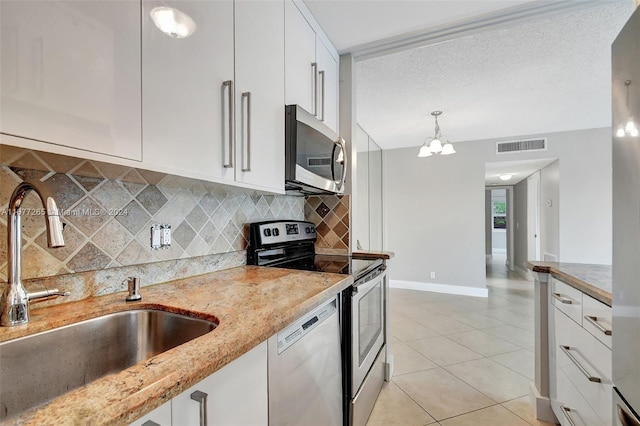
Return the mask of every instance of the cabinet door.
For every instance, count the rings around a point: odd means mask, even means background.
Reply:
[[[123,1],[0,1],[1,74],[0,133],[135,160],[141,160],[140,2],[135,0]]]
[[[268,424],[267,376],[267,343],[263,342],[255,348],[225,367],[176,397],[172,401],[172,421],[174,425],[198,425],[200,421],[200,407],[199,402],[192,400],[191,396],[194,392],[198,391],[208,394],[206,399],[208,424],[224,426],[243,425],[255,426]]]
[[[143,58],[142,67],[144,94],[143,99],[143,118],[144,162],[154,168],[179,175],[205,179],[233,179],[233,169],[224,167],[233,154],[229,151],[229,139],[232,135],[231,130],[229,100],[232,95],[232,85],[225,83],[234,80],[233,2],[229,0],[209,1],[159,1],[143,0]],[[173,38],[158,29],[149,15],[153,9],[161,6],[175,8],[188,15],[196,25],[195,32],[186,38]]]
[[[338,77],[339,69],[338,62],[331,54],[329,50],[319,38],[316,38],[316,56],[318,67],[319,76],[318,85],[318,118],[338,134]]]
[[[236,142],[235,173],[236,181],[249,184],[267,190],[284,192],[284,0],[272,1],[243,1],[235,3],[235,59],[236,89]]]
[[[315,99],[316,95],[315,89],[316,67],[312,65],[316,62],[316,34],[292,1],[288,0],[285,3],[285,104],[297,104],[310,113],[316,113]]]

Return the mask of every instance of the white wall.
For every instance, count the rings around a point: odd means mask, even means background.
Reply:
[[[560,245],[559,241],[560,229],[560,209],[561,205],[560,198],[560,161],[552,163],[540,171],[540,204],[540,234],[541,252],[542,260],[552,260],[547,257],[550,255],[554,256],[556,260],[563,260],[560,256]]]
[[[548,137],[548,151],[532,153],[495,154],[495,140],[454,143],[457,154],[447,157],[417,158],[418,147],[385,151],[385,166],[384,175],[386,224],[385,249],[396,253],[390,273],[391,280],[398,280],[485,288],[484,173],[486,162],[507,161],[546,158],[558,158],[560,182],[559,189],[559,238],[560,258],[565,262],[611,264],[611,134],[608,128],[568,132],[523,136],[524,137]],[[429,280],[430,271],[436,272],[436,280]]]

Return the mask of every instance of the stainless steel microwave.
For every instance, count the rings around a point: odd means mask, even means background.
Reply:
[[[306,195],[315,194],[342,194],[347,173],[347,165],[348,165],[345,141],[313,115],[297,105],[288,105],[285,109],[285,188],[287,192]]]

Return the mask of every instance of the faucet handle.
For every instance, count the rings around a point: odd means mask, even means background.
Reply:
[[[70,292],[66,291],[61,291],[56,288],[54,289],[47,289],[39,291],[27,293],[28,300],[31,301],[53,297],[63,296],[66,297],[70,296]]]
[[[123,281],[123,284],[127,283],[128,289],[128,294],[124,300],[128,302],[134,301],[138,301],[142,299],[142,297],[140,294],[140,277],[129,277]]]

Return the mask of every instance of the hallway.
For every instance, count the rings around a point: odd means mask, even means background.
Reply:
[[[367,425],[437,425],[448,426],[475,425],[509,426],[548,425],[535,419],[529,404],[529,385],[534,377],[534,326],[533,283],[525,280],[517,273],[508,271],[504,264],[504,256],[495,256],[487,262],[487,275],[488,299],[391,288],[391,346],[395,361],[394,374],[391,382],[385,384]]]

